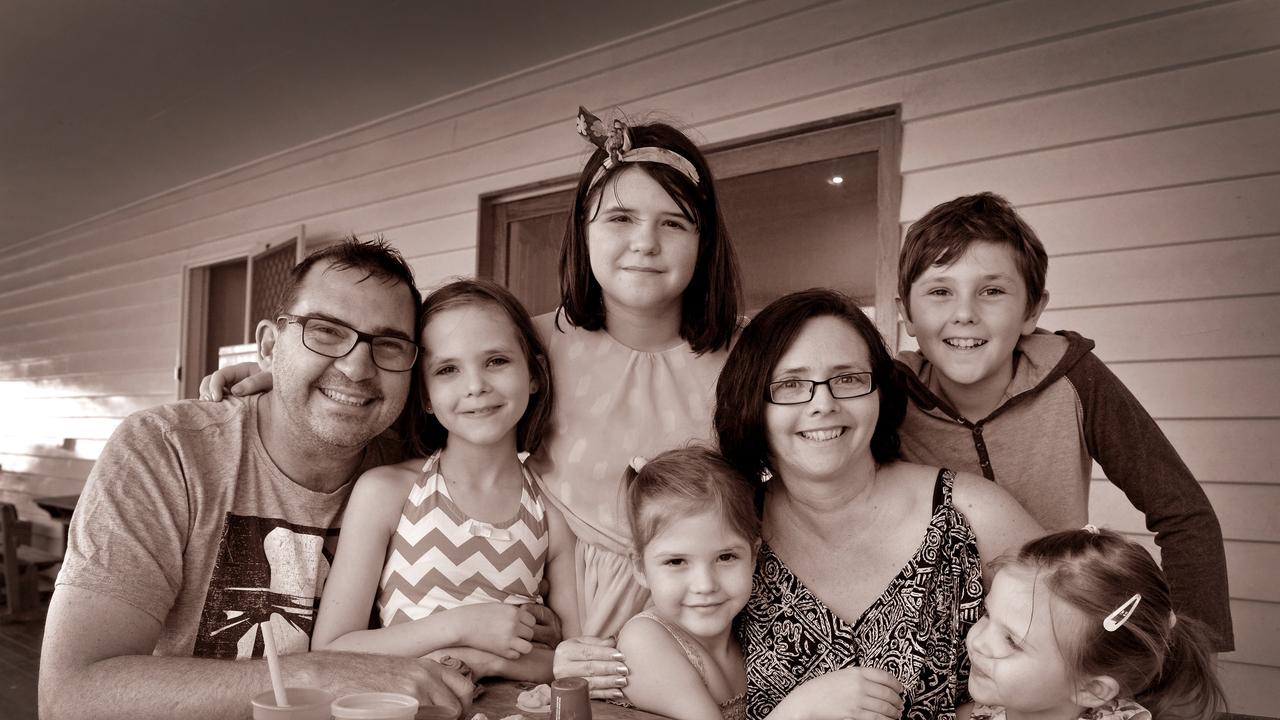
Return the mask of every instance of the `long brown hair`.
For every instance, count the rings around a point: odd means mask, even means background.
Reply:
[[[635,167],[656,181],[698,229],[699,247],[694,272],[683,293],[680,335],[697,355],[729,347],[738,326],[742,285],[736,255],[723,219],[709,166],[699,149],[684,133],[665,123],[633,124],[630,129],[634,147],[654,147],[669,150],[691,162],[701,180],[695,182],[676,169],[656,162],[615,163],[596,183],[591,182],[608,157],[606,152],[598,148],[588,160],[580,175],[561,251],[559,267],[562,313],[570,324],[588,330],[606,329],[603,290],[591,272],[586,229],[599,207],[601,195],[618,174]]]
[[[1026,543],[1015,558],[998,561],[996,567],[1014,563],[1036,569],[1046,588],[1085,617],[1085,627],[1071,639],[1062,641],[1063,656],[1079,676],[1108,675],[1118,682],[1121,697],[1134,698],[1160,720],[1196,720],[1212,717],[1226,702],[1212,662],[1206,626],[1191,617],[1174,615],[1167,581],[1148,550],[1109,530],[1082,529],[1058,532]],[[1102,622],[1135,594],[1141,595],[1136,607],[1121,626],[1109,632]]]
[[[484,305],[494,308],[507,317],[514,327],[517,340],[525,356],[529,372],[537,388],[517,426],[517,451],[532,453],[537,450],[549,425],[554,403],[554,389],[545,349],[528,313],[518,299],[504,287],[487,279],[462,279],[447,284],[430,293],[424,300],[419,319],[419,335],[424,338],[427,324],[436,315],[446,310],[465,305]],[[448,432],[434,415],[427,412],[430,402],[426,386],[427,356],[431,348],[424,348],[424,353],[413,376],[406,411],[407,436],[404,443],[407,452],[419,456],[427,456],[446,445]]]

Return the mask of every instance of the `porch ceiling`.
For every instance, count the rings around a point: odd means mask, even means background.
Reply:
[[[0,248],[30,239],[207,176],[490,80],[645,30],[720,4],[725,0],[646,0],[642,2],[584,2],[580,0],[267,0],[7,0],[0,4]]]

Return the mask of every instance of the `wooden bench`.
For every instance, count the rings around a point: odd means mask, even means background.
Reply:
[[[0,622],[24,621],[40,615],[44,611],[41,599],[41,571],[54,567],[63,560],[58,555],[31,546],[32,527],[30,522],[19,520],[16,507],[8,502],[0,502],[0,558],[3,562],[3,574],[0,578],[0,586],[3,590],[4,606],[0,611]]]

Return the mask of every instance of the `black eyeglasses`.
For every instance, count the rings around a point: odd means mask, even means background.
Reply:
[[[319,317],[282,314],[276,318],[277,324],[283,321],[300,325],[302,329],[302,343],[307,349],[324,356],[334,358],[346,357],[362,340],[369,343],[374,364],[385,371],[404,372],[413,368],[420,347],[409,340],[399,337],[364,333],[339,322]]]
[[[858,372],[838,375],[821,381],[796,379],[784,380],[768,384],[766,396],[770,403],[778,405],[788,405],[803,404],[812,400],[818,386],[826,385],[835,399],[848,399],[867,395],[875,390],[875,382],[871,372]]]

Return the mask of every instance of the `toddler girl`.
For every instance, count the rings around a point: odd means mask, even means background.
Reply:
[[[534,641],[552,641],[551,620],[538,605],[544,568],[550,584],[550,604],[569,632],[576,633],[572,537],[559,512],[544,503],[533,474],[521,464],[516,452],[536,450],[552,407],[552,384],[542,346],[524,309],[507,290],[489,281],[465,280],[446,285],[425,298],[421,318],[424,349],[411,395],[410,436],[422,457],[369,471],[357,480],[346,510],[335,560],[324,591],[313,637],[313,649],[348,650],[416,656],[455,656],[481,674],[544,682],[551,678],[551,649]],[[381,628],[367,630],[375,597]]]
[[[971,664],[969,690],[976,703],[974,720],[1045,718],[1104,720],[1197,719],[1211,717],[1222,701],[1222,692],[1214,675],[1208,643],[1200,622],[1172,613],[1168,585],[1149,552],[1114,532],[1087,528],[1057,533],[1026,543],[1015,558],[996,561],[996,574],[986,600],[987,615],[969,631],[966,643]]]
[[[629,620],[618,635],[618,648],[626,654],[630,673],[625,700],[644,710],[680,720],[714,720],[745,717],[746,675],[742,653],[731,625],[750,595],[756,551],[760,544],[760,525],[748,486],[719,454],[705,448],[691,447],[665,452],[638,469],[627,471],[627,508],[634,550],[632,559],[636,580],[651,592],[652,606]]]

